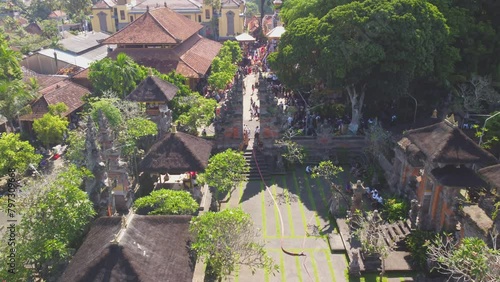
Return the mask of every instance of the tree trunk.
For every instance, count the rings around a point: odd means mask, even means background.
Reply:
[[[352,84],[345,87],[350,98],[352,115],[350,124],[349,125],[349,130],[352,134],[356,134],[359,128],[359,123],[362,116],[362,107],[364,102],[365,92],[365,86],[364,84],[359,92],[358,92],[354,84]]]

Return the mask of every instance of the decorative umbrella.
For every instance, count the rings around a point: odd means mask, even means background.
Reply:
[[[241,34],[235,37],[235,39],[239,42],[254,42],[256,39],[254,37],[247,33],[242,33],[244,34]]]
[[[269,39],[280,39],[282,35],[285,31],[285,28],[282,26],[277,26],[267,33],[266,36]]]

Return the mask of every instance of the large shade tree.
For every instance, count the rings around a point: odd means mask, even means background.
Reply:
[[[445,19],[435,6],[423,0],[400,0],[392,1],[368,0],[366,1],[356,1],[333,7],[323,17],[321,12],[306,18],[301,18],[299,11],[289,18],[290,26],[296,33],[286,32],[279,48],[279,52],[274,59],[278,74],[286,78],[284,82],[293,84],[298,77],[317,77],[318,82],[332,88],[342,88],[348,95],[351,104],[352,118],[350,128],[353,133],[357,131],[367,90],[373,87],[380,87],[381,82],[392,87],[385,89],[386,96],[406,95],[411,82],[416,78],[434,75],[440,78],[446,76],[452,69],[456,54],[455,50],[448,46],[449,32]],[[317,30],[309,27],[317,23],[313,16],[320,17]],[[308,39],[307,48],[302,48],[305,39]],[[299,64],[293,65],[294,57]]]
[[[321,49],[319,56],[319,65],[324,74],[323,78],[327,85],[343,87],[348,94],[351,104],[352,117],[350,127],[350,131],[357,132],[367,87],[377,83],[380,79],[384,79],[393,85],[392,95],[407,95],[410,82],[415,78],[434,74],[436,61],[452,51],[446,47],[449,32],[443,16],[436,7],[424,0],[403,0],[391,1],[369,0],[361,2],[354,2],[331,9],[320,21],[318,43]]]
[[[71,165],[57,175],[48,176],[44,179],[33,182],[23,187],[23,193],[16,194],[16,212],[22,216],[15,230],[15,246],[9,246],[6,240],[1,240],[0,247],[2,255],[0,259],[0,277],[8,277],[9,281],[31,281],[40,277],[44,280],[49,281],[58,277],[61,263],[65,263],[82,239],[85,228],[95,214],[93,207],[85,192],[80,189],[83,178],[89,176],[88,171],[79,170],[75,166]],[[10,254],[13,247],[15,248],[15,273],[9,273],[9,259],[6,254]],[[7,206],[2,202],[2,208]],[[6,232],[2,236],[11,234]]]

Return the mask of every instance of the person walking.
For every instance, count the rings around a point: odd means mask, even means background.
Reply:
[[[259,140],[260,134],[260,130],[259,126],[256,126],[255,133],[254,132],[254,137],[257,142],[257,144],[260,143],[260,138]]]

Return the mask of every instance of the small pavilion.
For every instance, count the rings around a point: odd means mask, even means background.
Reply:
[[[171,132],[166,134],[150,148],[139,165],[139,169],[144,176],[149,176],[154,183],[154,189],[168,188],[175,189],[184,189],[189,190],[195,187],[195,182],[193,178],[196,173],[204,170],[208,164],[214,145],[211,141],[195,136],[181,132]]]
[[[398,143],[393,170],[399,173],[398,192],[405,195],[411,199],[417,199],[420,205],[419,222],[419,227],[427,230],[444,231],[454,231],[458,222],[457,214],[458,198],[467,197],[475,197],[480,189],[486,188],[487,184],[474,169],[474,167],[483,167],[499,163],[496,158],[478,145],[461,131],[454,119],[450,118],[439,123],[408,131]]]
[[[146,114],[149,116],[157,116],[161,114],[161,111],[165,111],[168,110],[168,103],[174,98],[177,93],[179,89],[174,85],[170,83],[155,76],[150,75],[139,84],[125,99],[130,101],[134,101],[140,103],[144,105],[146,109]]]

